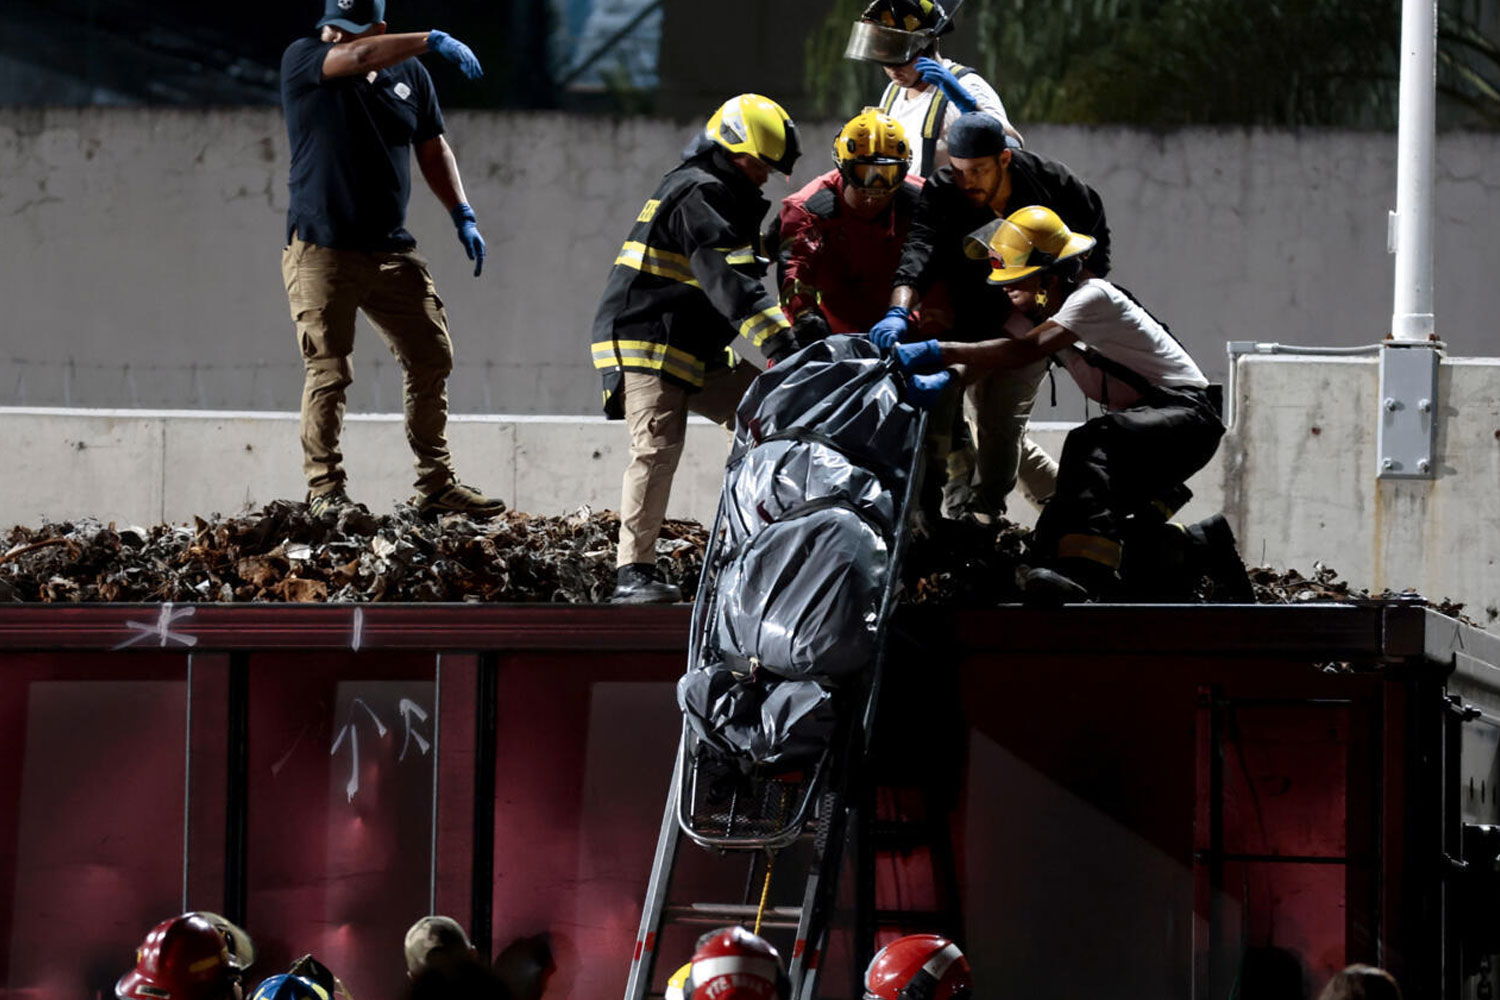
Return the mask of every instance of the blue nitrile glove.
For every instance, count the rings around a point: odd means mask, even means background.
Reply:
[[[972,113],[978,109],[977,101],[950,70],[937,60],[927,57],[918,58],[913,67],[923,81],[937,86],[961,113]]]
[[[474,274],[477,278],[480,274],[486,257],[486,244],[477,226],[477,219],[471,207],[466,203],[460,203],[452,209],[450,214],[456,228],[459,240],[463,245],[469,258],[476,263]]]
[[[874,345],[883,350],[894,346],[907,331],[910,310],[904,306],[891,306],[883,318],[872,327],[868,335],[869,339]]]
[[[919,342],[896,344],[894,350],[897,363],[902,370],[908,373],[942,366],[942,354],[939,340],[933,339]]]
[[[911,404],[922,409],[931,409],[954,378],[952,371],[945,370],[934,374],[911,376],[907,381],[907,398]]]
[[[443,31],[434,29],[429,32],[427,41],[429,50],[438,54],[454,63],[469,80],[477,79],[483,75],[483,70],[478,59],[470,47]]]

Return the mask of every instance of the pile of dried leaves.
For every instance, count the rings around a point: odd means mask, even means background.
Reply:
[[[402,505],[392,515],[376,516],[358,507],[329,522],[313,518],[304,504],[277,500],[251,516],[197,520],[193,526],[117,527],[86,521],[11,529],[0,557],[0,600],[55,602],[252,602],[256,601],[415,602],[597,602],[606,600],[614,587],[618,516],[612,512],[594,513],[585,508],[568,517],[540,517],[510,512],[483,523],[458,514],[431,520]],[[694,522],[668,521],[663,529],[657,565],[665,577],[691,593],[696,585],[707,534]]]
[[[384,517],[356,508],[329,522],[313,518],[303,503],[277,501],[249,516],[195,520],[195,524],[120,528],[86,520],[10,530],[0,560],[0,600],[48,602],[603,602],[614,588],[618,515],[581,509],[569,517],[544,517],[508,512],[486,522],[455,514],[432,520],[403,505]],[[1022,563],[1030,531],[1008,522],[986,527],[972,522],[946,521],[908,546],[903,567],[904,602],[978,609],[1021,600],[1015,572]],[[1257,602],[1270,604],[1420,597],[1354,589],[1325,564],[1316,563],[1311,576],[1259,566],[1249,571]],[[658,570],[689,595],[696,589],[708,532],[694,521],[667,521],[658,548]],[[1431,604],[1439,612],[1470,622],[1459,603],[1446,601]],[[1200,601],[1214,599],[1207,580],[1197,589]]]
[[[1405,599],[1424,603],[1440,613],[1478,627],[1484,627],[1463,614],[1466,604],[1450,600],[1428,601],[1411,589],[1399,592],[1388,590],[1375,594],[1363,589],[1357,589],[1338,577],[1337,571],[1320,562],[1314,562],[1312,576],[1306,577],[1294,569],[1279,571],[1267,566],[1253,567],[1249,572],[1258,603],[1275,604],[1321,601],[1386,600]]]

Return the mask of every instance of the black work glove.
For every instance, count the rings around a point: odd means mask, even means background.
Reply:
[[[799,347],[804,346],[826,338],[831,335],[831,328],[824,316],[816,309],[811,309],[796,319],[791,328],[791,335]]]
[[[801,348],[791,328],[776,334],[769,338],[762,344],[761,349],[768,363],[768,367],[773,366],[789,357]]]

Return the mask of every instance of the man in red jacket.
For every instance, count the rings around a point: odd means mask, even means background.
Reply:
[[[913,154],[903,125],[878,109],[867,108],[844,126],[833,143],[834,169],[819,176],[783,202],[767,244],[777,251],[780,297],[800,346],[833,333],[864,333],[883,316],[891,284],[920,195],[922,180],[907,176]],[[924,318],[941,321],[941,307],[929,301],[923,311]]]

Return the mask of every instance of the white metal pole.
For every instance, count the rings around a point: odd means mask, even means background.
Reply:
[[[1435,154],[1437,0],[1403,0],[1402,49],[1399,101],[1397,203],[1391,221],[1391,250],[1395,254],[1394,299],[1392,338],[1397,341],[1429,341],[1435,332],[1433,281],[1433,223]]]

